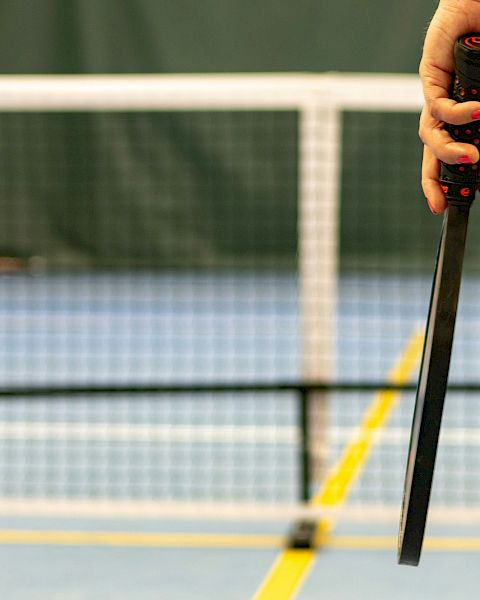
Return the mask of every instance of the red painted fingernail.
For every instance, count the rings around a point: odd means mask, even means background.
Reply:
[[[469,156],[465,155],[463,155],[457,159],[457,163],[466,164],[473,164],[473,162]]]
[[[430,202],[428,198],[426,198],[428,205],[431,211],[434,215],[438,216],[440,213],[435,210]]]
[[[472,120],[480,119],[480,109],[476,109],[471,115]]]

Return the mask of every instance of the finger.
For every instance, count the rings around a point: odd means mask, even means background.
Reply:
[[[446,163],[451,164],[471,164],[475,163],[480,159],[480,155],[476,145],[480,145],[480,131],[476,132],[476,127],[472,127],[471,133],[473,144],[454,141],[445,128],[444,123],[432,117],[426,105],[422,111],[420,119],[419,135],[423,143],[428,146],[436,157]],[[473,134],[478,133],[478,138]]]
[[[436,13],[431,23],[426,36],[419,71],[422,83],[426,103],[430,106],[433,101],[440,98],[448,98],[452,80],[452,74],[455,68],[453,53],[454,44],[457,37],[456,32],[452,30],[456,23],[456,20],[452,20],[452,27],[442,27],[441,20]]]
[[[427,104],[432,117],[450,124],[459,125],[468,123],[476,120],[480,120],[480,101],[468,101],[458,103],[447,97],[438,97],[430,100]],[[480,98],[480,87],[477,92]]]
[[[468,123],[472,121],[480,120],[480,87],[470,90],[473,95],[478,94],[479,101],[468,101],[458,103],[449,97],[449,91],[451,87],[451,73],[445,72],[434,64],[430,63],[426,63],[424,58],[422,62],[420,70],[424,92],[425,101],[430,113],[432,117],[444,122],[459,125]]]
[[[438,179],[440,171],[440,163],[431,150],[426,145],[424,149],[422,167],[422,188],[432,213],[437,215],[442,213],[447,208],[448,204],[440,185]]]
[[[453,50],[456,39],[463,33],[470,30],[473,22],[477,22],[480,17],[480,3],[473,3],[468,12],[460,9],[456,6],[445,4],[439,7],[433,18],[426,35],[420,67],[420,71],[425,99],[432,115],[439,120],[454,124],[463,124],[480,118],[480,90],[478,90],[479,102],[469,102],[457,104],[449,98],[453,73],[455,69]]]

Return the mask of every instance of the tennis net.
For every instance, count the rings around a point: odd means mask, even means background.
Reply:
[[[369,456],[355,458],[355,474],[344,464],[339,493],[328,479],[349,444],[370,429],[362,420],[384,386],[415,384],[417,361],[392,378],[391,373],[424,323],[440,222],[427,214],[419,188],[420,145],[415,132],[421,100],[418,79],[412,76],[242,75],[236,76],[0,77],[0,447],[0,510],[110,510],[194,515],[233,511],[277,515],[271,507],[291,513],[310,497],[319,510],[334,509],[349,495],[351,514],[377,513],[380,505],[398,515],[413,397],[411,390],[386,401],[385,421],[375,428]],[[458,391],[451,398],[455,411],[445,439],[456,450],[439,460],[439,482],[433,498],[437,507],[464,509],[478,501],[480,485],[471,474],[469,445],[480,443],[472,394]],[[480,388],[477,365],[478,236],[473,223],[452,372],[453,382]],[[335,502],[320,498],[325,487]]]

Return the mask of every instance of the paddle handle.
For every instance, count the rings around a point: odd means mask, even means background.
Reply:
[[[469,33],[460,37],[457,41],[454,48],[455,66],[455,74],[451,95],[456,102],[462,102],[475,100],[480,102],[480,33]],[[469,206],[474,200],[476,190],[480,182],[480,164],[441,164],[440,183],[447,199],[450,204]],[[475,145],[480,149],[480,120],[463,125],[455,125],[447,124],[446,129],[454,140]]]

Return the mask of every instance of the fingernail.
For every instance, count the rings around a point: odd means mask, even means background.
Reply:
[[[472,120],[480,119],[480,109],[476,109],[471,115]]]
[[[466,155],[462,155],[464,156],[460,156],[457,160],[457,163],[466,164],[473,164],[473,163],[472,159],[468,156]]]
[[[435,210],[430,202],[428,198],[426,198],[426,200],[431,211],[434,215],[438,216],[440,213]]]

